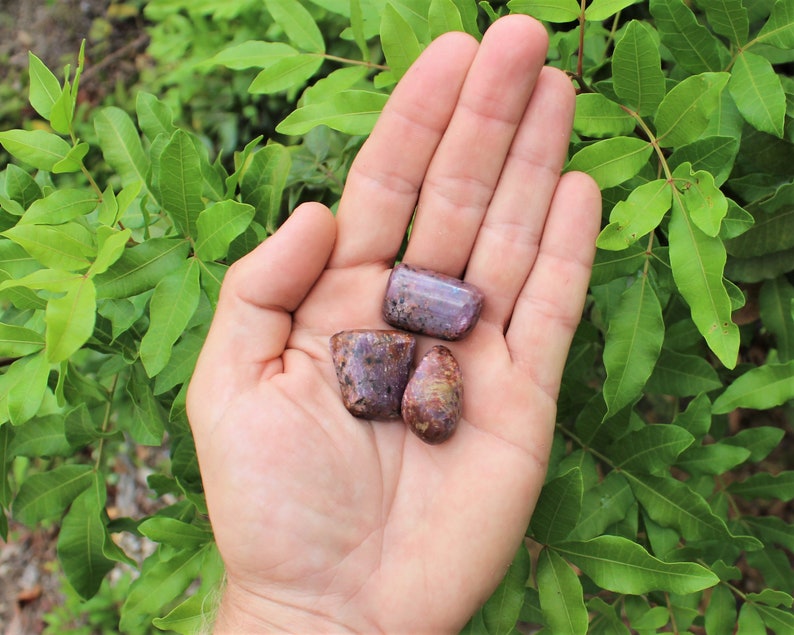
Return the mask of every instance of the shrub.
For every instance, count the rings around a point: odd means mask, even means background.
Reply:
[[[225,269],[276,228],[289,208],[304,197],[335,202],[351,159],[401,75],[432,38],[448,30],[464,30],[476,37],[502,12],[530,13],[549,25],[551,63],[567,71],[580,90],[568,169],[585,170],[604,190],[604,219],[588,304],[566,364],[549,475],[524,543],[500,587],[465,628],[466,633],[511,633],[519,622],[538,624],[550,633],[704,632],[717,633],[794,632],[791,507],[794,473],[781,450],[794,396],[794,211],[793,81],[786,73],[794,59],[794,7],[791,0],[740,1],[624,0],[475,2],[471,0],[268,0],[252,3],[152,1],[146,5],[156,52],[174,24],[189,34],[201,67],[172,66],[177,77],[211,77],[220,66],[242,79],[258,104],[268,104],[274,130],[243,145],[230,160],[211,156],[198,134],[175,125],[172,110],[190,101],[177,91],[168,102],[141,91],[132,114],[113,106],[91,112],[95,137],[88,143],[75,135],[74,109],[83,59],[63,83],[32,55],[30,102],[48,127],[0,132],[0,142],[15,159],[0,175],[0,296],[3,300],[0,347],[6,366],[0,378],[0,504],[22,523],[59,522],[58,553],[66,578],[81,597],[91,598],[119,561],[141,570],[121,608],[120,629],[128,634],[156,627],[188,633],[201,625],[223,573],[209,525],[184,405],[185,387],[207,329]],[[117,455],[136,446],[158,446],[166,440],[171,460],[148,478],[161,509],[144,518],[110,517],[107,493]],[[131,559],[111,537],[129,531],[153,540],[158,549],[141,564]],[[231,20],[244,12],[266,37],[260,40]],[[193,35],[212,31],[210,47]],[[207,19],[223,28],[202,31]]]

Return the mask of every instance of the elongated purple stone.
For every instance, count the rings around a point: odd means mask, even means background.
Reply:
[[[456,429],[462,413],[463,383],[461,370],[455,358],[447,347],[440,345],[432,347],[418,365],[405,390],[402,401],[402,415],[405,422],[416,435],[428,444],[438,444],[450,438]]]
[[[416,346],[414,335],[395,330],[360,330],[341,331],[330,338],[330,345],[332,358],[346,408],[356,417],[372,419],[391,419],[399,417],[402,397],[408,380]]]
[[[479,318],[484,297],[482,292],[472,284],[430,270],[401,263],[395,266],[390,275],[382,309],[383,316],[386,322],[395,327],[445,340],[459,340],[469,334]]]

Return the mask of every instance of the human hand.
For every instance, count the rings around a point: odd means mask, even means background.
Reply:
[[[498,584],[521,541],[544,478],[552,439],[560,378],[570,342],[582,310],[600,217],[600,193],[590,177],[573,172],[560,177],[571,129],[574,91],[564,73],[543,66],[548,39],[542,27],[529,17],[514,15],[495,22],[480,43],[461,33],[446,34],[432,43],[401,81],[351,169],[336,218],[321,204],[303,204],[272,237],[231,267],[188,393],[188,407],[215,537],[228,574],[216,627],[217,632],[287,631],[305,633],[345,632],[434,633],[458,631]],[[458,359],[464,376],[464,412],[455,435],[443,445],[427,446],[400,422],[369,422],[354,418],[344,409],[329,352],[329,337],[338,330],[387,327],[379,312],[389,273],[415,208],[417,213],[404,261],[465,279],[481,288],[486,299],[479,323],[465,341],[446,343]],[[417,354],[438,342],[419,336]]]

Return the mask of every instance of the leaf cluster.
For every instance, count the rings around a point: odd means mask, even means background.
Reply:
[[[15,160],[0,173],[0,355],[6,360],[0,386],[0,505],[23,523],[60,522],[59,555],[67,579],[82,597],[91,597],[118,561],[141,567],[122,607],[120,629],[129,633],[155,626],[187,634],[203,623],[206,599],[223,574],[207,520],[194,449],[184,411],[184,393],[227,267],[275,229],[295,202],[307,196],[335,203],[353,153],[375,122],[394,85],[432,38],[454,29],[478,37],[501,13],[528,13],[545,22],[551,39],[549,62],[565,70],[579,90],[568,168],[592,174],[604,193],[604,217],[587,305],[564,371],[557,430],[548,477],[527,533],[503,582],[464,630],[468,633],[513,633],[524,622],[550,633],[794,633],[793,520],[767,510],[791,508],[794,472],[778,455],[791,436],[791,406],[794,401],[794,124],[794,82],[786,73],[794,59],[794,5],[791,0],[648,0],[510,0],[506,3],[465,0],[201,0],[149,0],[144,11],[152,23],[152,50],[160,59],[190,53],[191,64],[170,66],[172,85],[194,74],[232,76],[251,104],[274,103],[272,138],[256,137],[229,157],[211,155],[199,134],[176,124],[197,83],[185,81],[179,95],[141,92],[130,110],[107,106],[92,113],[92,135],[78,139],[74,113],[83,61],[61,81],[32,55],[30,101],[44,125],[0,132],[0,143]],[[148,480],[164,507],[149,518],[112,518],[108,497],[114,454],[127,445],[162,445],[170,447],[170,464]],[[140,566],[111,539],[118,532],[137,532],[159,546]],[[200,590],[184,594],[197,577]]]

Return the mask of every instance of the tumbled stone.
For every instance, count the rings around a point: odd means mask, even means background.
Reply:
[[[447,440],[455,431],[462,412],[463,384],[461,371],[458,363],[449,349],[441,344],[430,349],[418,365],[405,390],[402,401],[402,415],[405,422],[416,435],[428,444],[437,444]]]
[[[484,296],[476,286],[434,271],[401,263],[395,266],[390,275],[382,309],[383,317],[387,323],[398,328],[446,340],[460,340],[474,328],[481,312]]]
[[[401,401],[409,376],[416,344],[414,335],[395,330],[360,330],[341,331],[330,338],[330,345],[332,358],[345,406],[356,417],[372,419],[392,419],[400,416]]]

